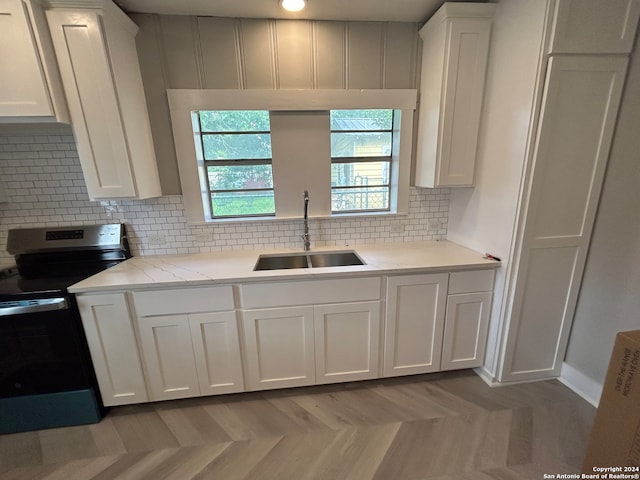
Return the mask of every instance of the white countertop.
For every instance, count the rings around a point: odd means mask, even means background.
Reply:
[[[383,274],[416,273],[430,271],[448,271],[489,268],[497,268],[501,263],[483,258],[482,254],[447,241],[397,243],[314,248],[311,252],[355,250],[366,264],[361,266],[305,268],[263,271],[252,271],[260,254],[287,253],[299,253],[299,249],[283,249],[240,251],[227,251],[212,253],[148,256],[135,257],[71,286],[68,291],[77,293],[137,289],[156,287],[196,286],[217,283],[228,283],[321,278]]]

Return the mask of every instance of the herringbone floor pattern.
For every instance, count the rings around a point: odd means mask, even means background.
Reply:
[[[0,479],[5,480],[208,479],[221,480],[270,479],[439,480],[465,479],[540,480],[544,473],[578,473],[595,412],[594,408],[556,381],[489,388],[473,372],[464,371],[346,384],[202,398],[114,408],[100,424],[47,430],[0,436]]]

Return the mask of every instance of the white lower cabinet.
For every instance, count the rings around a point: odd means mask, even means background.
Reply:
[[[143,359],[152,400],[163,400],[244,391],[244,385],[237,323],[235,311],[214,311],[218,309],[227,309],[233,306],[233,294],[230,286],[134,292],[133,296],[138,318],[137,322]]]
[[[375,378],[379,376],[378,364],[380,343],[380,276],[367,277],[255,283],[243,285],[241,289],[243,312],[245,368],[249,390],[281,388]]]
[[[448,295],[445,322],[441,363],[441,370],[448,370],[477,367],[483,364],[492,295],[491,291],[453,295]]]
[[[494,270],[490,269],[464,272],[386,276],[386,303],[384,299],[383,277],[328,279],[291,282],[272,282],[161,289],[108,294],[80,294],[77,299],[105,406],[209,395],[345,382],[481,366],[484,355],[492,293]],[[236,311],[238,298],[245,309]],[[386,316],[381,314],[386,304]]]
[[[249,390],[260,390],[370,379],[378,377],[378,359],[380,331],[380,301],[249,310],[243,311],[247,381]]]
[[[189,319],[187,315],[174,315],[172,316],[145,317],[138,319],[138,325],[143,358],[146,369],[152,400],[164,400],[197,396],[199,392],[195,362],[189,327]]]
[[[288,307],[252,310],[245,310],[243,314],[247,384],[248,390],[258,390],[311,385],[315,383],[314,348],[313,307]]]
[[[442,274],[428,274],[387,277],[387,300],[385,330],[383,373],[385,377],[477,367],[483,364],[486,343],[494,277],[494,269],[446,273]]]
[[[114,293],[110,294],[83,294],[76,297],[101,394],[105,406],[112,406],[139,403],[148,401],[143,372],[141,366],[135,335],[127,300],[126,293]]]
[[[449,292],[446,311],[441,362],[441,370],[449,370],[478,367],[483,365],[487,337],[494,279],[494,270],[480,270],[478,271],[456,272],[450,274]]]
[[[378,366],[380,345],[380,302],[364,302],[360,303],[352,303],[314,306],[315,351],[316,383],[321,384],[378,378],[379,374]]]
[[[440,363],[447,291],[448,273],[425,274],[388,277],[384,349],[383,376],[385,377],[434,372],[440,370]]]
[[[244,390],[244,385],[240,347],[236,315],[235,311],[188,315],[190,327],[200,394],[205,395],[240,392]]]

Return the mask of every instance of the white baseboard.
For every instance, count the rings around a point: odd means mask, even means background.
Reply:
[[[495,382],[493,375],[487,370],[483,367],[478,367],[473,369],[474,371],[488,386],[493,387],[500,386],[501,384],[497,382]]]
[[[560,377],[557,379],[562,383],[595,407],[598,407],[603,385],[592,379],[570,365],[566,363],[563,363]]]
[[[499,381],[488,371],[481,367],[473,369],[474,371],[485,383],[491,387],[500,387],[514,385],[531,383],[536,382],[540,382],[552,380],[558,380],[558,377],[554,376],[539,378],[535,378],[531,379],[504,381]]]

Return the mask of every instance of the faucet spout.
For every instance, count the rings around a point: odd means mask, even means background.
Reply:
[[[308,222],[308,211],[309,195],[308,190],[304,190],[304,198],[303,196],[304,204],[304,232],[302,236],[304,244],[304,251],[310,251],[310,238]]]

